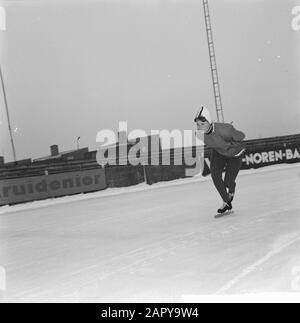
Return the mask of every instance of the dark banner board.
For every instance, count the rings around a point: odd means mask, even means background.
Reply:
[[[300,163],[300,149],[299,145],[283,144],[272,148],[261,148],[249,147],[246,151],[243,159],[243,163],[241,169],[257,169],[263,167],[280,164],[285,164]],[[203,176],[206,176],[210,174],[210,163],[209,159],[207,155]]]
[[[50,198],[59,197],[81,193],[91,192],[106,189],[107,185],[106,184],[105,171],[99,168],[98,169],[74,172],[55,174],[46,176],[22,177],[24,178],[14,179],[0,180],[0,205],[14,204],[19,203],[44,199]]]
[[[287,163],[295,163],[300,162],[300,147],[293,146],[288,148],[284,147],[276,149],[265,150],[247,151],[243,160],[243,164],[242,169],[257,168],[273,165]]]

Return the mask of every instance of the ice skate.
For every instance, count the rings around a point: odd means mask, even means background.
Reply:
[[[222,207],[218,210],[218,213],[215,217],[216,219],[219,218],[235,213],[234,212],[232,209],[232,205],[229,201],[228,203],[224,203]]]
[[[219,208],[217,212],[220,214],[222,214],[232,210],[232,206],[231,202],[227,202],[227,203],[224,202],[223,206],[220,208]]]

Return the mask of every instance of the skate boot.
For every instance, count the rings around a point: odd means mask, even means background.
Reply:
[[[225,201],[223,205],[220,209],[219,208],[217,212],[220,214],[222,214],[228,211],[231,211],[232,210],[232,206],[231,202],[227,202],[226,204]]]

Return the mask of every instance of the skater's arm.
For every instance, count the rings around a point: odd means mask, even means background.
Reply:
[[[232,136],[233,140],[238,142],[239,141],[243,141],[245,138],[246,137],[245,133],[234,128],[234,126],[232,126],[231,133],[232,131]]]

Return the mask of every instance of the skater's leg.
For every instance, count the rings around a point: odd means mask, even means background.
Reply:
[[[215,186],[222,198],[225,203],[231,202],[222,176],[227,160],[226,158],[215,151],[213,151],[211,157],[211,172],[213,181]]]
[[[232,158],[228,160],[226,167],[225,179],[224,180],[226,186],[229,190],[229,193],[235,193],[236,185],[236,179],[242,165],[243,160],[243,156],[241,156],[237,158]]]

